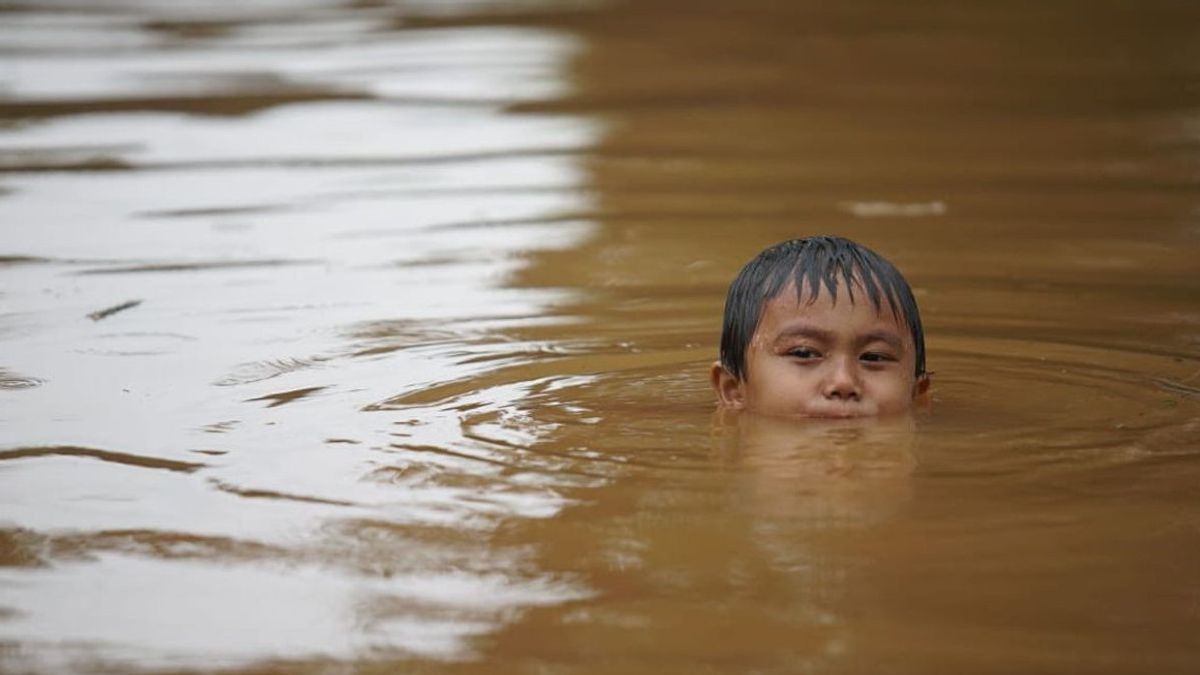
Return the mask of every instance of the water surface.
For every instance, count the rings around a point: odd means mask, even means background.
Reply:
[[[59,2],[6,4],[0,41],[0,665],[12,671],[451,672],[1193,672],[1200,664],[1200,199],[1200,12],[1183,2],[918,3],[635,2]],[[725,285],[746,259],[776,240],[822,232],[854,237],[893,259],[913,281],[927,329],[934,402],[909,421],[808,424],[715,415],[704,373],[715,354]]]

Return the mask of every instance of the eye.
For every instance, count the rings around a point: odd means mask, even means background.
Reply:
[[[880,363],[893,362],[897,360],[895,357],[890,354],[882,352],[866,352],[860,356],[860,360],[869,363]]]
[[[788,351],[786,355],[799,359],[806,360],[818,358],[820,355],[818,351],[805,347],[798,347]]]

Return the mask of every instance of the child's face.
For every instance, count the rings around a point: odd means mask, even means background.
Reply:
[[[854,304],[844,286],[839,288],[836,303],[824,288],[813,303],[799,301],[794,288],[787,288],[764,306],[763,316],[746,352],[746,380],[737,380],[722,369],[714,368],[713,383],[722,402],[730,407],[773,415],[816,417],[857,417],[889,415],[909,411],[915,397],[927,387],[927,378],[915,378],[915,349],[909,328],[895,317],[886,301],[878,313],[864,291],[856,289]]]

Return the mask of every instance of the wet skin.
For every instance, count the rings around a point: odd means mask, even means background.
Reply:
[[[767,303],[746,354],[746,378],[740,381],[717,363],[712,367],[712,382],[723,407],[779,416],[836,418],[896,415],[910,410],[915,400],[928,389],[928,378],[914,375],[915,349],[910,331],[885,302],[879,312],[859,288],[852,301],[844,286],[839,288],[836,299],[823,289],[814,301],[807,292],[802,301],[791,286]]]

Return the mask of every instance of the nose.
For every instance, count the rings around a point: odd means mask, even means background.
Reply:
[[[829,363],[829,368],[822,386],[822,393],[826,399],[842,401],[859,401],[861,397],[861,384],[858,373],[856,360],[849,358],[836,358]]]

